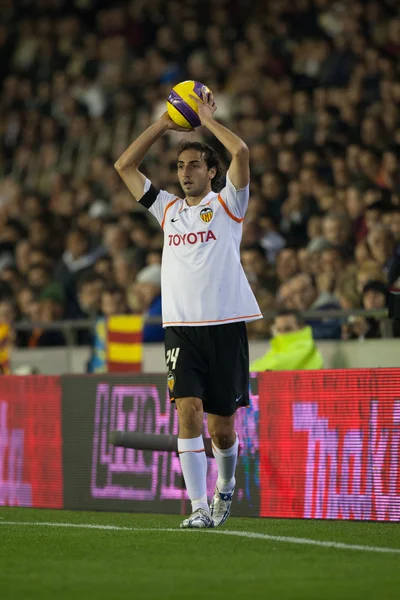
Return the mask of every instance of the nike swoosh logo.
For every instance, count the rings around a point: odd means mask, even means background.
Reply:
[[[240,401],[242,397],[242,395],[240,395],[240,396],[236,398],[236,403],[240,402]]]
[[[173,223],[179,220],[178,218],[174,219],[171,219],[172,224]]]

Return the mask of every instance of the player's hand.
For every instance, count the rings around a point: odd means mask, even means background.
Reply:
[[[206,119],[212,119],[214,114],[217,109],[213,94],[211,91],[207,94],[203,88],[202,93],[202,100],[196,95],[189,95],[197,103],[198,107],[198,115],[202,125],[208,120]]]
[[[178,125],[172,120],[167,111],[165,112],[164,112],[160,118],[160,122],[161,121],[167,122],[168,130],[172,130],[186,133],[195,131],[195,129],[193,128],[185,128]]]

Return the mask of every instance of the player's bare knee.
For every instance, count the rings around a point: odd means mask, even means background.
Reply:
[[[203,405],[201,399],[189,397],[185,398],[176,399],[176,403],[178,412],[179,428],[179,435],[183,437],[195,435],[201,435],[202,431],[203,411]]]
[[[222,449],[226,449],[231,447],[234,443],[236,438],[236,434],[234,430],[232,425],[228,424],[220,423],[222,424],[216,424],[210,428],[209,425],[209,433],[213,443],[217,448]]]

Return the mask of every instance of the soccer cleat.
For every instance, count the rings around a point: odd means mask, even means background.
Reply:
[[[222,525],[226,521],[230,514],[231,507],[234,489],[228,493],[220,493],[216,486],[212,501],[210,507],[210,513],[215,527]]]
[[[210,528],[214,527],[214,523],[208,511],[202,508],[199,508],[191,514],[191,516],[183,521],[180,526],[180,528]]]

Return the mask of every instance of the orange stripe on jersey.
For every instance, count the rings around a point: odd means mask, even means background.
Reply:
[[[172,201],[165,207],[163,215],[163,219],[161,225],[162,228],[164,228],[164,224],[166,216],[166,214],[169,208],[179,200],[179,198],[176,198]]]
[[[180,454],[190,452],[198,453],[206,451],[205,450],[205,448],[197,450],[193,450],[179,451],[178,454]]]
[[[229,318],[218,320],[208,320],[200,321],[180,322],[182,321],[176,322],[163,322],[163,325],[187,325],[207,323],[216,323],[230,321],[247,319],[248,318],[258,317],[262,317],[262,313],[257,314],[242,316],[234,318]]]
[[[245,218],[239,218],[233,215],[222,198],[220,194],[218,195],[218,199],[221,204],[228,215],[231,219],[238,223],[242,223],[244,219]]]

